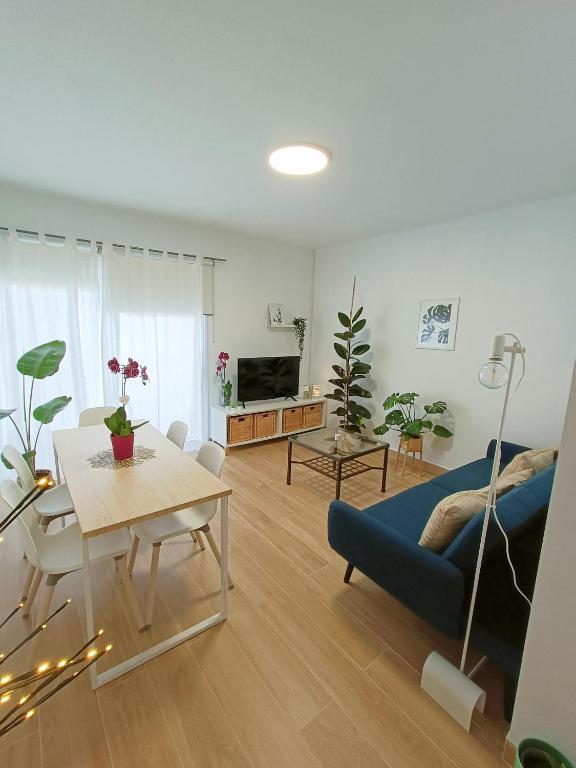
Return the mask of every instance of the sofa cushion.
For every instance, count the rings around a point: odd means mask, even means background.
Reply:
[[[430,483],[423,483],[382,501],[364,510],[360,514],[370,517],[386,525],[415,542],[419,540],[423,530],[434,508],[440,500],[449,495],[449,491],[445,489]]]
[[[512,535],[516,529],[520,529],[531,517],[549,504],[556,465],[555,463],[546,469],[538,473],[499,499],[497,505],[499,519],[505,531]],[[443,553],[442,558],[448,559],[465,573],[471,574],[475,567],[479,547],[483,516],[480,512],[469,521]],[[487,534],[486,553],[502,540],[502,535],[495,522],[491,521]]]
[[[474,461],[468,464],[435,477],[430,481],[432,485],[442,488],[452,493],[459,491],[470,490],[475,490],[484,487],[490,483],[492,464],[492,459],[485,458]]]
[[[457,534],[472,517],[485,508],[488,498],[489,486],[476,490],[459,491],[444,498],[435,507],[423,531],[419,544],[436,552],[441,552],[450,544]],[[496,483],[496,493],[498,497],[530,478],[534,473],[534,469],[526,469],[498,479]]]
[[[554,449],[538,449],[528,450],[518,454],[505,466],[499,477],[504,478],[519,471],[529,468],[532,468],[535,472],[539,472],[552,464],[554,460]]]

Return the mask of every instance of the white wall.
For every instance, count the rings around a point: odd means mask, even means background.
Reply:
[[[509,739],[515,744],[528,737],[542,738],[557,747],[576,763],[576,659],[576,602],[574,598],[574,546],[576,531],[574,468],[576,464],[576,373],[575,369],[556,475],[548,516],[523,658],[523,662]]]
[[[130,245],[184,252],[206,257],[226,258],[227,264],[218,264],[215,269],[215,308],[214,329],[209,319],[208,373],[212,398],[218,398],[214,373],[218,353],[225,350],[231,354],[230,371],[235,374],[237,356],[298,355],[296,339],[290,331],[271,331],[266,326],[268,301],[282,303],[290,320],[295,316],[312,316],[313,254],[311,250],[276,244],[184,219],[170,218],[145,212],[83,201],[10,185],[0,185],[0,225],[59,235],[67,235]],[[309,344],[301,366],[301,385],[308,384]]]
[[[416,391],[423,395],[422,402],[446,399],[454,416],[455,436],[450,441],[431,437],[425,447],[425,459],[450,468],[482,455],[496,428],[501,394],[481,387],[477,379],[478,367],[487,360],[495,333],[509,331],[518,334],[527,347],[527,369],[525,382],[512,402],[505,438],[532,446],[557,444],[560,437],[572,366],[576,350],[576,302],[573,295],[576,282],[576,195],[507,209],[373,239],[319,250],[316,254],[312,380],[327,383],[335,357],[332,334],[337,328],[336,310],[347,310],[353,276],[357,275],[358,300],[365,308],[373,354],[373,381],[377,424],[383,420],[382,400],[391,391]],[[453,297],[461,297],[455,352],[415,349],[419,299]]]

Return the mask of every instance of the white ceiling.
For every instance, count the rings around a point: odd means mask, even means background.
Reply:
[[[0,179],[93,199],[187,217],[309,247],[351,240],[576,190],[576,2],[571,0],[185,0],[7,0],[0,4]],[[326,146],[333,153],[333,165],[317,178],[285,178],[267,168],[268,150],[289,140],[305,140]]]

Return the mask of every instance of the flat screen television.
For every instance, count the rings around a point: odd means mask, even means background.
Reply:
[[[284,357],[238,358],[238,401],[245,402],[295,396],[299,393],[299,368],[300,360],[298,356],[288,356]]]

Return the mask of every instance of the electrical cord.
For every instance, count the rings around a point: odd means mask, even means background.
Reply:
[[[512,574],[514,586],[518,592],[531,608],[532,602],[518,585],[516,571],[511,559],[508,536],[501,523],[496,510],[496,500],[494,499],[490,508],[496,522],[504,538],[505,544],[506,555]],[[522,363],[522,371],[519,379],[509,399],[510,400],[514,397],[524,377],[526,368],[525,361],[524,348],[520,340],[515,334],[509,332],[504,334],[513,338],[519,344]]]

